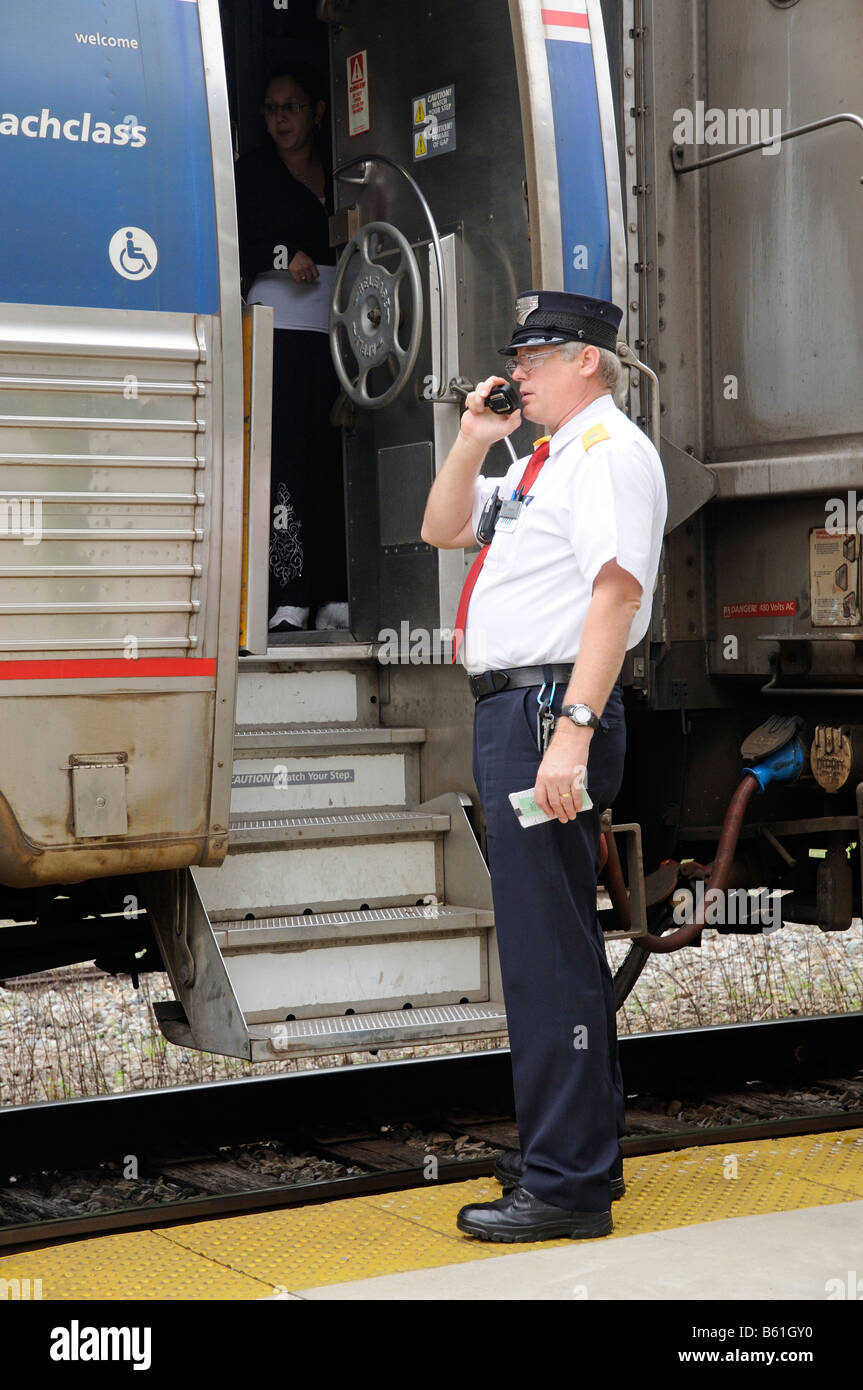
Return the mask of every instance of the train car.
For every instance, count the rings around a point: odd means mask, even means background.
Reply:
[[[852,253],[862,23],[853,0],[838,0],[827,27],[810,0],[662,0],[484,0],[407,5],[395,0],[154,0],[143,18],[131,0],[52,0],[51,44],[41,15],[12,20],[0,134],[15,199],[5,210],[0,326],[3,498],[21,533],[0,538],[0,677],[7,710],[0,851],[6,975],[92,955],[114,969],[168,968],[176,997],[158,1010],[171,1041],[254,1059],[500,1035],[505,1025],[479,805],[470,775],[471,704],[462,670],[450,664],[452,624],[470,553],[434,551],[419,538],[426,493],[457,432],[464,392],[494,369],[521,289],[567,289],[620,303],[625,407],[659,446],[670,492],[667,538],[650,633],[624,664],[630,748],[625,786],[607,819],[608,872],[598,905],[610,937],[633,941],[616,983],[622,999],[650,953],[696,943],[703,925],[751,933],[794,919],[841,931],[860,910],[861,739],[854,717],[862,621],[856,497],[859,266]],[[266,574],[271,320],[240,305],[233,160],[260,143],[262,78],[275,61],[311,60],[327,78],[335,203],[329,238],[340,254],[330,310],[331,350],[340,376],[350,628],[267,640]],[[499,445],[487,467],[503,474],[510,455]],[[517,454],[531,450],[528,426],[513,437]],[[24,535],[39,503],[44,530]]]

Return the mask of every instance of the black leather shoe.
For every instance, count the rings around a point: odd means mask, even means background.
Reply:
[[[527,1242],[558,1238],[584,1239],[601,1237],[612,1233],[613,1225],[610,1212],[587,1212],[569,1211],[543,1201],[519,1186],[515,1186],[496,1201],[465,1206],[457,1215],[458,1230],[485,1240],[508,1243]]]
[[[494,1158],[494,1176],[501,1184],[505,1191],[517,1185],[524,1173],[524,1168],[521,1152],[517,1150],[503,1151]],[[626,1194],[625,1182],[622,1176],[610,1178],[610,1194],[612,1202],[620,1199]]]

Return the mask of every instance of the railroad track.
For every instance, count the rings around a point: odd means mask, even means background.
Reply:
[[[490,1175],[496,1149],[516,1147],[508,1053],[487,1053],[321,1071],[17,1108],[0,1113],[0,1249],[77,1236],[397,1190],[429,1181],[443,1183]],[[863,1016],[844,1015],[622,1038],[621,1057],[628,1097],[629,1137],[623,1141],[624,1157],[694,1146],[863,1127]]]
[[[107,972],[94,965],[84,964],[58,967],[19,976],[11,976],[0,981],[3,990],[26,993],[52,989],[60,991],[73,988],[83,983],[106,980],[112,978]]]

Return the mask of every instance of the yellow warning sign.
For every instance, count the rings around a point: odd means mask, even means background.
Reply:
[[[411,97],[411,108],[414,161],[424,160],[454,151],[456,147],[456,130],[454,84]]]

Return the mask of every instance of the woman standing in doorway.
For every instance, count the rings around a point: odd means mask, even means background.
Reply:
[[[318,138],[326,107],[320,75],[305,63],[278,66],[267,80],[263,108],[268,137],[264,144],[239,160],[236,169],[241,270],[247,302],[269,304],[275,311],[270,543],[269,548],[270,612],[269,628],[272,633],[347,627],[347,585],[341,436],[329,419],[339,389],[329,350],[328,309],[335,273],[335,255],[328,243],[328,212],[332,210],[330,186]]]

